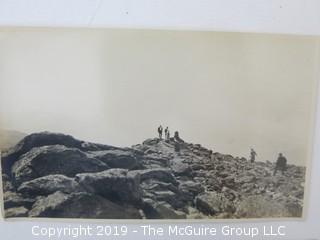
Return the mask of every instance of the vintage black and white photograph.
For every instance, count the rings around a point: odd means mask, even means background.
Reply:
[[[308,174],[312,152],[316,94],[316,64],[319,57],[316,38],[288,35],[167,30],[36,28],[1,28],[0,33],[0,136],[3,212],[4,217],[113,219],[235,219],[303,218],[308,196]]]

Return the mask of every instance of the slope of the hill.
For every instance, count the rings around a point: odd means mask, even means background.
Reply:
[[[0,129],[0,150],[2,150],[2,151],[14,146],[15,145],[27,135],[23,133],[22,132],[10,130]]]
[[[213,152],[197,144],[193,144],[175,140],[148,139],[141,144],[135,145],[130,148],[120,148],[81,141],[67,135],[44,132],[29,135],[2,155],[2,166],[5,217],[42,217],[97,218],[113,219],[120,218],[160,218],[164,219],[203,218],[261,218],[284,217],[301,217],[303,204],[305,169],[301,167],[290,165],[284,175],[278,174],[273,177],[274,163],[262,162],[251,163],[245,159]]]

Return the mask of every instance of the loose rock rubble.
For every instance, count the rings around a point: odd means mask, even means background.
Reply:
[[[273,176],[274,164],[270,162],[250,162],[246,159],[214,152],[199,145],[181,141],[178,149],[175,140],[149,139],[130,148],[119,148],[106,145],[84,142],[67,135],[45,132],[30,135],[21,140],[17,145],[2,154],[2,181],[3,185],[5,217],[37,217],[127,219],[168,219],[241,218],[302,217],[305,175],[305,167],[289,165],[284,177],[280,174]]]

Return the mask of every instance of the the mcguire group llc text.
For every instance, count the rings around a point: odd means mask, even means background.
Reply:
[[[131,225],[130,226],[124,225],[115,225],[111,224],[109,225],[87,225],[55,227],[52,226],[48,227],[36,225],[32,227],[31,232],[34,237],[41,237],[56,238],[71,237],[75,238],[84,236],[89,237],[110,236],[117,237],[130,235],[157,236],[218,236],[245,236],[253,238],[259,236],[268,236],[272,237],[277,236],[286,236],[286,227],[282,225],[279,226],[267,225],[257,227],[255,226],[245,226],[247,227],[232,225],[225,225],[217,227],[208,225],[195,224],[191,225],[172,225],[168,224],[158,225],[137,225],[139,226]]]

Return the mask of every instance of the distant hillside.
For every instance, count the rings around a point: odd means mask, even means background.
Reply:
[[[27,134],[20,132],[17,131],[0,129],[0,150],[4,150],[14,146],[15,145],[27,135]]]

